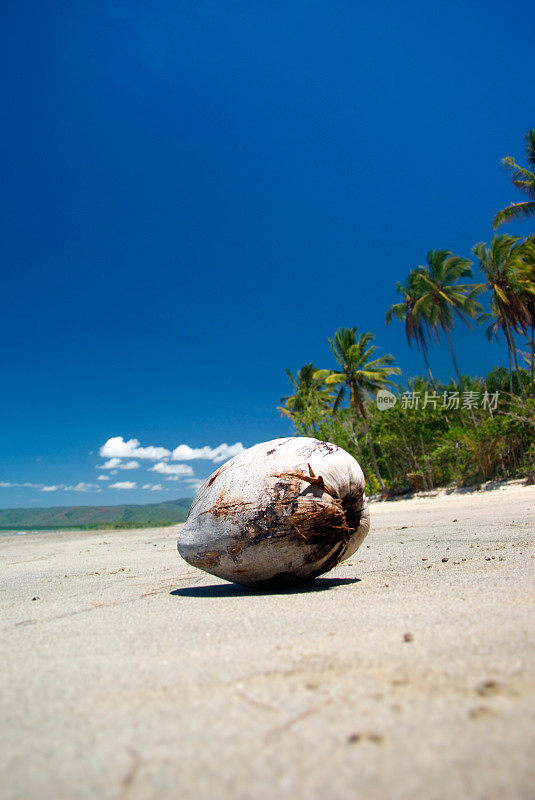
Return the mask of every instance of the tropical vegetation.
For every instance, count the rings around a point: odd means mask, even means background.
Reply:
[[[395,285],[401,299],[386,310],[385,324],[402,321],[407,342],[422,354],[426,376],[403,379],[392,354],[381,354],[373,333],[340,327],[328,341],[332,365],[305,364],[295,376],[287,369],[293,393],[283,397],[278,411],[292,422],[296,435],[311,436],[337,443],[357,457],[366,475],[368,491],[385,495],[443,485],[460,485],[518,477],[535,480],[535,233],[523,238],[508,233],[495,234],[489,242],[478,242],[471,248],[474,261],[445,249],[429,250],[424,264],[412,266],[405,280]],[[506,344],[508,367],[499,366],[480,378],[462,373],[451,337],[456,322],[476,336],[483,324],[487,338]],[[514,186],[529,197],[526,201],[511,204],[495,215],[493,227],[535,214],[535,127],[526,136],[527,169],[520,166],[509,156],[501,162],[511,173]],[[455,377],[444,383],[436,380],[431,367],[433,348],[441,346],[444,340],[448,345]]]

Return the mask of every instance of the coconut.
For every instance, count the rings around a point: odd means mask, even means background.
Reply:
[[[246,585],[273,587],[297,584],[327,572],[358,549],[369,530],[369,512],[364,491],[364,477],[358,462],[339,446],[311,438],[295,437],[272,440],[247,449],[223,464],[201,485],[194,499],[186,522],[178,537],[178,552],[189,564],[226,580]]]

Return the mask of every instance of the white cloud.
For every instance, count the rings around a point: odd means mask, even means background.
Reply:
[[[111,484],[109,488],[120,489],[135,489],[136,487],[136,483],[131,481],[122,481],[124,482],[119,482],[112,484]]]
[[[108,469],[110,470],[114,469],[127,470],[137,469],[140,466],[138,461],[132,460],[127,462],[123,462],[120,458],[115,457],[111,458],[103,464],[97,466],[96,468],[102,470]]]
[[[159,491],[163,490],[163,488],[161,484],[155,484],[151,487],[150,491]]]
[[[102,470],[107,469],[111,469],[115,468],[121,463],[121,459],[119,458],[111,458],[103,464],[97,465],[97,467],[95,468]]]
[[[109,481],[110,479],[110,477],[105,475],[102,475],[98,476],[97,480],[102,481]]]
[[[89,492],[97,488],[95,484],[83,482],[80,482],[75,485],[58,484],[56,485],[49,485],[27,482],[22,483],[0,482],[0,487],[6,488],[9,487],[30,488],[45,492],[52,492],[61,490],[68,491]]]
[[[130,458],[146,459],[154,461],[172,459],[176,461],[201,460],[209,460],[215,463],[226,460],[236,455],[244,450],[243,444],[239,441],[232,445],[225,443],[220,444],[213,448],[208,446],[193,448],[186,444],[180,444],[172,452],[167,448],[156,446],[141,447],[138,439],[133,438],[125,441],[123,437],[110,437],[99,450],[99,455],[110,460]],[[105,469],[113,468],[109,463],[100,467]],[[117,460],[115,466],[120,465]]]
[[[160,459],[169,458],[171,454],[167,448],[150,446],[148,447],[140,447],[138,440],[134,438],[126,441],[121,436],[108,439],[99,451],[100,456],[106,458],[135,458],[153,460],[155,461]]]
[[[206,446],[199,448],[192,448],[185,444],[181,444],[174,449],[171,456],[172,459],[177,461],[198,460],[209,460],[215,463],[227,460],[243,451],[245,446],[240,442],[236,442],[233,446],[223,443],[213,448]]]
[[[191,466],[183,464],[169,464],[165,462],[159,462],[149,469],[149,471],[154,471],[161,474],[179,476],[191,476],[194,474]]]

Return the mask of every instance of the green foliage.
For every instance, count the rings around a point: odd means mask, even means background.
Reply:
[[[350,391],[350,405],[357,408],[363,391],[374,392],[392,383],[389,377],[394,374],[400,374],[399,368],[393,366],[394,357],[388,354],[372,359],[378,347],[372,343],[376,336],[369,332],[362,333],[357,336],[357,328],[340,328],[336,331],[333,339],[329,339],[330,348],[338,365],[338,371],[329,371],[326,381],[327,386],[344,384]]]
[[[527,196],[527,200],[511,204],[496,214],[493,221],[493,227],[496,228],[503,223],[515,221],[526,217],[535,216],[535,129],[531,129],[525,136],[527,168],[520,167],[510,155],[502,160],[502,165],[510,172],[513,185],[523,194]]]
[[[488,392],[492,394],[497,391],[503,394],[511,393],[511,378],[512,376],[512,394],[517,395],[522,395],[519,381],[519,377],[526,392],[529,388],[529,382],[530,380],[528,372],[524,369],[519,369],[519,376],[516,373],[511,376],[509,372],[505,367],[501,366],[493,369],[486,377],[486,383]]]
[[[447,408],[448,399],[459,389],[453,382],[437,387],[421,378],[411,379],[404,388],[397,391],[397,403],[386,411],[379,410],[373,398],[368,397],[365,403],[366,420],[355,409],[348,407],[335,411],[327,410],[312,402],[307,408],[292,417],[296,434],[314,437],[337,444],[352,454],[360,463],[366,476],[367,490],[371,495],[382,490],[376,471],[370,445],[372,441],[379,471],[388,493],[421,488],[426,490],[445,485],[467,485],[489,480],[528,476],[535,469],[535,401],[509,394],[509,373],[503,368],[496,368],[484,380],[462,376],[467,397],[477,398],[477,408],[462,407],[465,396],[459,392],[459,408]],[[419,393],[418,407],[409,407],[404,399],[412,392]],[[488,410],[495,392],[499,392],[496,409]],[[522,377],[527,382],[528,374],[523,369]],[[487,405],[482,407],[486,391]]]
[[[362,333],[357,337],[357,328],[340,328],[336,331],[333,339],[328,340],[333,355],[338,365],[338,371],[331,371],[326,378],[326,385],[341,385],[333,411],[337,411],[344,394],[344,386],[349,389],[349,408],[360,415],[366,438],[366,444],[369,449],[375,475],[382,491],[387,490],[377,461],[373,440],[369,434],[364,403],[366,394],[373,394],[391,384],[390,375],[400,374],[400,369],[393,366],[394,358],[390,353],[379,357],[373,357],[378,347],[372,344],[375,337],[371,332]]]
[[[447,250],[431,250],[427,255],[427,264],[415,269],[415,279],[419,286],[419,296],[414,309],[416,314],[422,314],[437,335],[440,327],[445,333],[452,331],[455,314],[465,322],[482,308],[475,298],[484,288],[478,284],[459,284],[460,279],[473,277],[470,261]]]
[[[419,310],[415,308],[423,290],[421,278],[417,269],[413,269],[409,274],[405,284],[397,282],[397,290],[404,298],[403,302],[394,304],[386,313],[385,323],[388,327],[394,318],[405,322],[405,334],[408,344],[412,347],[412,341],[416,343],[417,348],[423,355],[429,379],[434,382],[427,356],[432,327],[429,320],[421,306]]]
[[[291,416],[295,413],[305,411],[310,404],[318,404],[319,408],[327,409],[334,401],[333,392],[325,387],[325,380],[330,371],[317,369],[312,363],[307,363],[299,370],[295,379],[290,369],[285,370],[291,383],[295,394],[282,397],[280,401],[284,405],[278,408],[282,416]]]

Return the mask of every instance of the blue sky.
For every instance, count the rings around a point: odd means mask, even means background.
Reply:
[[[381,351],[393,353],[406,375],[422,372],[420,358],[405,343],[400,326],[384,327],[384,311],[396,300],[395,285],[435,247],[469,256],[473,243],[490,238],[493,213],[517,197],[499,163],[504,154],[523,158],[523,134],[534,125],[533,4],[519,1],[511,12],[498,2],[339,2],[331,0],[140,2],[29,1],[4,3],[0,53],[4,124],[0,131],[4,167],[1,214],[3,257],[0,325],[2,362],[0,485],[0,506],[147,502],[192,494],[193,481],[208,475],[227,446],[252,444],[291,432],[274,408],[288,388],[284,367],[296,370],[305,362],[331,366],[327,339],[339,325],[374,331]],[[482,332],[457,331],[454,338],[462,371],[481,374],[505,359],[505,348],[487,343]],[[98,451],[120,436],[134,469],[113,471]],[[435,348],[430,357],[436,374],[445,380],[453,373],[446,348]],[[159,460],[134,456],[137,448],[162,447],[171,454]],[[180,444],[204,452],[178,461],[171,456]],[[188,466],[182,475],[153,471],[157,463]],[[526,221],[507,230],[524,236],[534,228]],[[110,488],[113,483],[135,484],[135,488]]]

